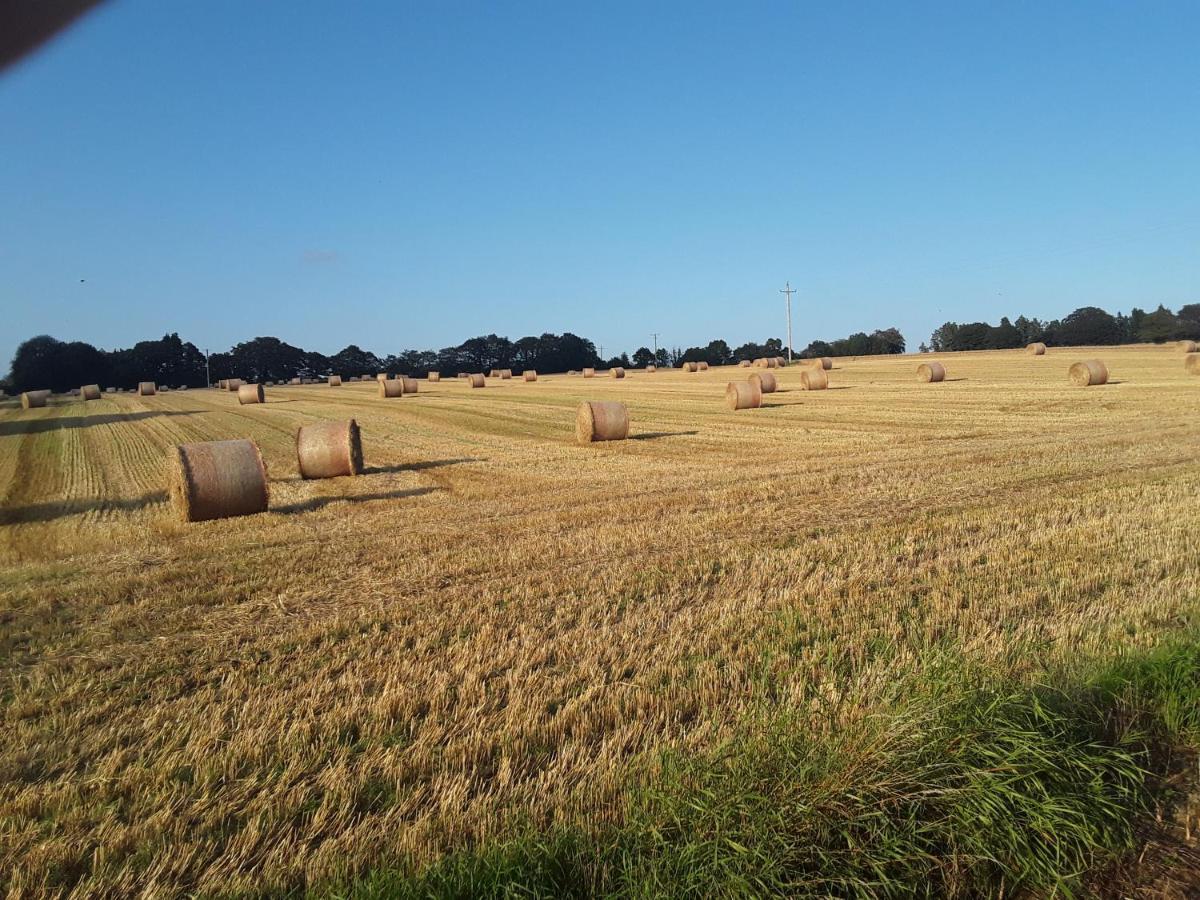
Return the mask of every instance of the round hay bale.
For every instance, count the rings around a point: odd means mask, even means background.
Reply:
[[[621,367],[613,367],[610,371],[612,377],[618,379],[623,379],[625,376],[625,370]]]
[[[469,384],[471,388],[483,388],[486,384],[486,379],[482,373],[476,373],[468,376],[469,380]]]
[[[80,396],[85,401],[101,399],[101,389],[96,383],[91,385],[85,385],[80,388]]]
[[[404,394],[414,394],[418,393],[419,383],[417,379],[404,376],[397,380],[399,380],[402,386],[402,390]]]
[[[431,371],[427,373],[427,380],[430,382],[440,382],[440,372]]]
[[[266,469],[259,449],[253,441],[242,439],[181,444],[172,449],[169,459],[171,466],[169,490],[173,504],[184,522],[197,522],[259,513],[267,511],[269,495]]]
[[[695,373],[699,371],[699,366],[697,362],[686,362],[682,364],[682,369],[684,372]]]
[[[289,380],[289,384],[294,385],[300,385],[302,382],[301,378],[297,377],[294,377]]]
[[[814,363],[819,365],[823,369],[827,371],[832,369],[833,365],[832,357],[819,357],[814,360]]]
[[[503,380],[508,380],[512,378],[512,369],[504,369],[500,371],[500,375],[499,377]]]
[[[780,356],[775,358],[777,368],[786,367],[787,361],[785,357]]]
[[[395,376],[392,374],[384,373],[380,373],[375,376],[376,380],[380,382],[390,380],[395,380]]]
[[[654,364],[647,364],[645,367],[645,371],[648,373],[657,373],[657,366]]]
[[[742,382],[732,382],[727,385],[726,392],[726,404],[732,410],[736,410],[761,407],[762,401],[762,393],[759,385],[749,380]]]
[[[738,368],[747,368],[752,366],[751,360],[741,360],[738,364]]]
[[[1185,372],[1196,375],[1200,375],[1200,352],[1186,355],[1184,360],[1185,366]]]
[[[226,383],[227,389],[231,392],[236,392],[245,383],[240,379],[229,379]]]
[[[296,445],[300,476],[305,479],[312,479],[356,475],[362,474],[363,458],[359,426],[354,419],[343,421],[324,422],[303,426],[297,432]]]
[[[532,370],[524,370],[523,375],[523,380],[526,382],[536,382],[538,379],[538,375],[536,371]]]
[[[469,373],[461,372],[455,376],[459,379],[466,379],[470,377]]]
[[[342,386],[342,380],[341,376],[335,375],[330,375],[328,378],[328,386]]]
[[[1026,349],[1026,353],[1030,355],[1040,356],[1045,355],[1047,348],[1045,343],[1039,342],[1035,342],[1027,345]]]
[[[803,389],[807,391],[818,390],[823,390],[828,388],[828,377],[825,373],[824,369],[818,366],[812,366],[802,370],[800,375],[801,385]]]
[[[943,382],[946,374],[943,364],[934,360],[932,362],[920,364],[917,369],[917,377],[919,382],[930,383]]]
[[[1195,353],[1200,347],[1195,340],[1181,340],[1178,345],[1179,350],[1184,353]]]
[[[265,402],[265,396],[263,387],[259,384],[245,384],[239,386],[237,390],[237,397],[240,405],[255,404],[261,404]]]
[[[1069,370],[1069,377],[1072,383],[1078,386],[1093,386],[1106,384],[1108,379],[1108,372],[1102,361],[1095,360],[1082,361],[1072,365]]]
[[[227,390],[227,379],[221,379],[218,383],[220,390]]]
[[[393,398],[400,397],[404,394],[402,381],[394,379],[393,380],[377,381],[379,396],[385,398]]]
[[[157,393],[157,389],[154,382],[145,381],[143,382],[139,382],[137,392],[141,396],[150,396]]]
[[[45,407],[51,394],[49,389],[22,392],[20,397],[22,409]]]
[[[576,421],[576,436],[579,443],[589,443],[601,441],[620,440],[627,438],[629,429],[629,415],[625,404],[613,401],[584,401],[578,406]]]
[[[114,387],[108,387],[106,388],[105,389],[105,393],[116,393],[118,392],[118,388]]]
[[[586,367],[582,369],[582,374],[584,378],[591,378],[595,376],[595,369],[591,367]]]
[[[698,371],[707,371],[709,368],[709,364],[705,361],[700,361],[697,363]]]
[[[760,372],[750,376],[749,381],[757,385],[762,394],[777,392],[777,381],[775,375],[769,372]]]

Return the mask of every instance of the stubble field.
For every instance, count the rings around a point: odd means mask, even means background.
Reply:
[[[915,357],[836,359],[826,392],[801,392],[798,367],[784,369],[762,409],[731,412],[722,403],[724,385],[748,370],[630,372],[624,380],[545,374],[537,383],[492,380],[480,391],[450,378],[402,399],[379,399],[374,385],[268,387],[266,405],[238,407],[236,395],[207,389],[0,410],[0,880],[13,895],[63,888],[90,894],[262,891],[319,885],[400,859],[428,862],[449,850],[489,842],[519,826],[620,820],[630,779],[652,777],[663,749],[703,755],[753,719],[782,709],[815,734],[835,732],[895,701],[894,686],[937,653],[952,653],[1018,677],[1064,660],[1153,645],[1195,619],[1200,588],[1200,378],[1185,375],[1181,354],[1159,347],[944,354],[946,383],[917,384]],[[185,526],[167,503],[165,454],[175,443],[239,437],[257,440],[271,476],[269,513]],[[307,483],[296,475],[294,431],[306,422],[351,417],[363,428],[365,475]],[[576,446],[574,407],[582,399],[623,399],[631,410],[631,441]],[[1067,382],[1068,364],[1095,356],[1108,363],[1110,384],[1081,390]]]

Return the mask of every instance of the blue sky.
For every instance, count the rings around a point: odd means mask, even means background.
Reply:
[[[260,334],[330,353],[352,342],[381,353],[446,346],[477,334],[574,330],[617,352],[651,343],[685,346],[721,336],[733,343],[784,335],[784,280],[795,286],[795,345],[896,324],[914,349],[938,324],[1022,313],[1055,318],[1084,303],[1119,309],[1200,301],[1200,3],[563,3],[315,3],[117,0],[0,77],[0,369],[21,339],[42,332],[112,348],[173,331],[213,351]]]

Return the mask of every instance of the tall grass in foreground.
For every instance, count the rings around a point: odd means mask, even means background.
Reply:
[[[1079,894],[1089,871],[1132,847],[1134,824],[1153,806],[1153,774],[1165,748],[1200,743],[1200,640],[1193,638],[1074,674],[1061,672],[1055,684],[1009,684],[959,665],[937,667],[890,712],[814,740],[783,716],[747,728],[718,752],[702,758],[670,757],[654,784],[631,792],[623,826],[597,834],[581,826],[546,832],[527,830],[507,842],[461,851],[421,871],[401,865],[311,895],[346,897],[690,897],[787,895],[792,897],[995,896],[1036,889],[1067,897]]]

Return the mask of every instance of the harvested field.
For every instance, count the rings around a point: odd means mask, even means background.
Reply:
[[[0,741],[0,882],[15,896],[75,887],[82,895],[218,894],[303,888],[405,857],[427,863],[446,851],[505,835],[514,823],[616,822],[631,778],[655,771],[660,750],[710,753],[752,717],[783,710],[812,735],[844,730],[895,704],[897,680],[949,652],[1017,678],[1081,657],[1149,647],[1198,616],[1200,397],[1177,352],[1147,346],[937,354],[951,376],[934,391],[913,378],[919,356],[839,358],[828,390],[800,391],[802,366],[771,369],[781,388],[757,409],[729,410],[725,385],[747,374],[736,367],[638,372],[635,378],[498,379],[480,391],[461,378],[428,382],[401,402],[381,398],[375,382],[291,387],[245,408],[230,391],[109,394],[85,403],[52,396],[44,409],[0,402],[0,663],[4,671]],[[164,459],[175,444],[248,437],[261,449],[271,487],[267,514],[183,524],[169,506]],[[295,434],[302,425],[354,418],[362,429],[363,475],[303,481],[297,471]],[[575,411],[581,400],[621,401],[630,408],[630,440],[577,445]],[[1111,380],[1082,392],[1065,375],[1071,362],[1102,357]]]

